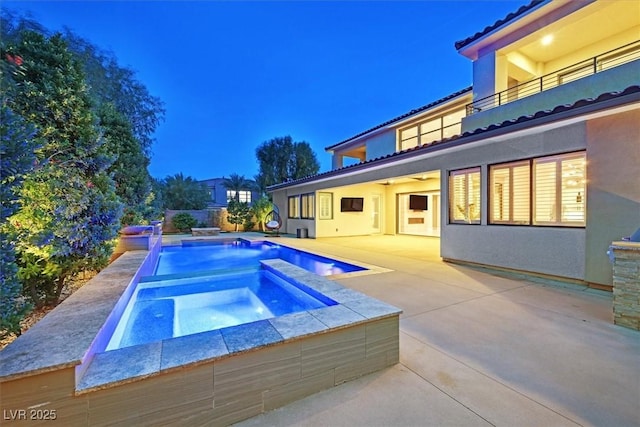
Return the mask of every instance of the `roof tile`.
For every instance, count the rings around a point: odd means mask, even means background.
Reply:
[[[500,27],[513,20],[519,16],[532,9],[539,5],[547,0],[533,0],[527,5],[522,6],[515,12],[510,13],[504,18],[497,21],[493,24],[489,26],[485,27],[485,29],[479,32],[474,35],[463,40],[455,42],[455,48],[459,50],[475,41],[483,36]]]

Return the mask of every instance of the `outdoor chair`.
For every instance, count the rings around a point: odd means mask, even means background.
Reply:
[[[264,221],[265,227],[268,231],[276,233],[276,236],[279,236],[279,231],[282,226],[282,220],[276,208],[276,209],[272,210],[265,216]]]

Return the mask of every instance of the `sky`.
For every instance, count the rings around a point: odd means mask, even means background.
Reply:
[[[307,141],[317,155],[321,172],[331,170],[331,156],[324,149],[381,123],[467,87],[472,84],[472,62],[456,52],[454,43],[478,32],[526,4],[527,0],[393,1],[86,1],[3,1],[0,7],[26,13],[52,31],[68,27],[97,46],[114,53],[120,65],[132,69],[151,94],[164,102],[166,114],[155,133],[149,172],[157,179],[181,173],[199,180],[239,174],[251,179],[259,172],[255,152],[260,144],[273,138],[289,135],[296,141]]]

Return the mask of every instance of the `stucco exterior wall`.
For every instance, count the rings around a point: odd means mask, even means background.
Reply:
[[[451,259],[550,275],[581,280],[584,280],[585,254],[585,229],[505,226],[483,226],[448,224],[441,240],[441,256],[446,259]]]
[[[587,223],[588,231],[586,239],[587,273],[588,282],[611,284],[612,276],[612,266],[605,254],[611,242],[630,235],[640,227],[640,109],[593,120],[587,122],[587,174],[588,178],[587,201]]]
[[[476,100],[484,98],[493,95],[496,91],[496,74],[497,70],[496,67],[497,59],[495,50],[479,58],[473,62],[473,99]],[[463,130],[464,128],[464,119],[463,121]]]
[[[368,139],[366,143],[366,160],[370,160],[391,154],[397,151],[396,140],[396,129],[389,129]]]

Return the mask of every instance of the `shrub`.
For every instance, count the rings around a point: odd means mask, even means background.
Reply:
[[[235,231],[238,231],[238,224],[246,224],[252,217],[248,203],[244,202],[237,201],[236,199],[230,199],[228,203],[227,210],[228,214],[227,219],[228,222],[235,225]]]
[[[7,218],[19,210],[18,198],[19,191],[25,175],[29,173],[36,158],[34,152],[36,145],[33,139],[35,129],[4,105],[0,105],[0,339],[11,333],[20,335],[20,322],[31,308],[28,300],[22,296],[22,286],[18,279],[18,269],[15,257],[15,247],[16,235],[9,226]]]
[[[172,219],[172,225],[179,231],[183,232],[190,231],[191,228],[196,227],[198,222],[191,214],[184,212],[175,215]]]
[[[256,225],[252,218],[246,218],[244,224],[243,223],[244,231],[252,231]]]

